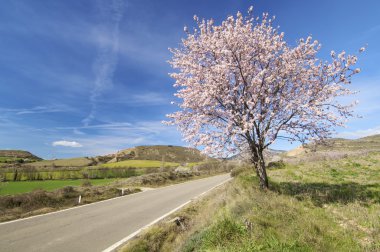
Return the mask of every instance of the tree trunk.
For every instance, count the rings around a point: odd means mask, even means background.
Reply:
[[[269,187],[268,178],[267,176],[265,162],[263,158],[261,160],[261,157],[257,166],[258,174],[259,174],[259,178],[260,188],[263,189],[267,189]]]
[[[257,176],[259,179],[260,188],[263,189],[267,189],[269,186],[268,179],[266,171],[265,161],[262,149],[258,149],[256,148],[252,150],[252,162],[255,168],[255,169]]]

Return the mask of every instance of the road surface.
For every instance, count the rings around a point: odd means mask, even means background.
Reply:
[[[103,251],[124,238],[132,234],[138,230],[204,192],[229,179],[230,175],[225,174],[166,187],[156,189],[83,206],[64,211],[54,213],[6,223],[0,223],[0,251],[4,252],[9,251],[72,251]]]

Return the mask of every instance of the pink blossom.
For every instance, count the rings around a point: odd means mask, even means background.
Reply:
[[[188,33],[180,48],[170,50],[174,54],[169,64],[178,71],[169,75],[176,81],[174,85],[177,89],[175,96],[181,100],[179,111],[168,115],[170,119],[169,124],[177,125],[182,132],[185,140],[196,146],[204,146],[204,152],[218,156],[233,152],[238,152],[245,146],[249,146],[256,169],[260,169],[259,176],[265,173],[265,164],[262,169],[258,164],[263,162],[262,151],[279,138],[296,141],[322,140],[330,136],[336,126],[343,126],[347,119],[353,115],[351,104],[345,105],[338,102],[337,97],[354,93],[345,86],[351,82],[351,76],[360,72],[360,68],[352,69],[357,60],[356,56],[348,55],[343,51],[335,58],[335,52],[331,51],[332,59],[330,63],[320,60],[317,56],[321,44],[310,36],[305,39],[300,39],[297,45],[292,47],[284,39],[284,34],[273,28],[266,12],[260,20],[252,15],[250,7],[249,14],[246,18],[239,12],[236,17],[230,16],[219,25],[215,25],[211,20],[199,22],[198,17],[194,16],[199,28],[192,33]]]

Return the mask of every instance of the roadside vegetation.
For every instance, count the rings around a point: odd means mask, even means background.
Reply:
[[[252,168],[240,168],[233,171],[235,179],[227,184],[156,225],[148,229],[127,244],[121,251],[380,251],[380,154],[375,151],[360,157],[346,157],[335,161],[322,159],[312,162],[306,162],[274,164],[269,168],[270,186],[269,190],[261,190],[257,182],[258,178]],[[181,221],[180,226],[171,220],[177,216]]]

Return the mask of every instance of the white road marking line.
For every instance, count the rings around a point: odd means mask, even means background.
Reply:
[[[112,252],[122,245],[145,229],[155,224],[161,220],[172,214],[185,206],[194,200],[204,195],[210,191],[233,179],[234,178],[228,178],[228,179],[207,190],[199,195],[186,202],[172,210],[156,219],[150,223],[146,225],[119,241],[102,251],[103,252]]]

